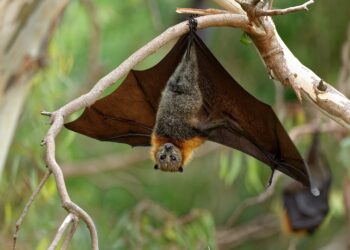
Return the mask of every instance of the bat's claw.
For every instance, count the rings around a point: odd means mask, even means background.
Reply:
[[[271,186],[273,179],[275,171],[275,168],[272,168],[272,172],[269,178],[266,188],[269,188]]]
[[[188,24],[190,32],[192,33],[196,32],[198,23],[196,19],[195,20],[195,15],[191,15],[188,21]]]

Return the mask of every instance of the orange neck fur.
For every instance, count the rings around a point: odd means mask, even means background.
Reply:
[[[307,230],[299,229],[301,230],[293,230],[291,224],[290,219],[286,211],[283,211],[282,223],[282,227],[284,232],[289,235],[293,234],[299,236],[303,236],[307,234],[308,234]]]
[[[163,137],[152,134],[151,139],[152,148],[151,149],[151,155],[153,159],[154,160],[155,160],[157,151],[158,151],[159,147],[166,143],[171,143],[178,147],[182,153],[182,165],[186,165],[189,161],[193,152],[193,150],[200,146],[200,145],[204,143],[205,139],[202,137],[194,137],[190,139],[186,140],[179,140],[171,138]]]

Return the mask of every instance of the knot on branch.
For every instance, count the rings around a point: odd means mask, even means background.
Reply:
[[[324,80],[320,80],[320,81],[317,86],[317,88],[318,90],[323,92],[327,90],[327,85],[322,81]]]

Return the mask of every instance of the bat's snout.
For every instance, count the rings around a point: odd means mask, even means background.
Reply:
[[[170,143],[166,143],[164,146],[165,150],[169,151],[169,150],[173,149],[173,145]]]

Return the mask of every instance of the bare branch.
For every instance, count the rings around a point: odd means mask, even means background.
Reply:
[[[13,250],[17,249],[16,248],[16,242],[18,237],[18,233],[22,224],[24,219],[28,212],[30,207],[37,196],[48,179],[51,173],[51,171],[48,171],[43,177],[40,182],[38,186],[34,191],[26,204],[19,218],[16,222],[15,231],[13,237]]]
[[[98,240],[96,228],[94,223],[91,217],[82,209],[74,203],[71,200],[68,194],[64,179],[63,174],[61,169],[57,163],[55,157],[55,143],[54,139],[62,128],[63,126],[63,116],[57,116],[54,112],[51,117],[53,122],[51,126],[45,139],[47,149],[46,156],[46,161],[55,178],[56,184],[57,189],[61,199],[62,205],[67,211],[76,215],[84,221],[87,225],[90,233],[92,249],[98,250]]]
[[[73,220],[72,223],[70,230],[67,235],[62,245],[61,250],[67,250],[71,241],[76,230],[79,224],[79,220],[76,216],[76,219]]]
[[[51,244],[48,248],[48,250],[55,250],[64,233],[71,223],[78,220],[78,219],[74,214],[70,213],[66,216],[66,217],[61,225],[58,230],[56,234],[54,239]]]
[[[221,14],[227,14],[228,12],[224,10],[210,8],[208,9],[204,9],[186,8],[177,8],[176,11],[177,13],[186,14],[206,15]]]
[[[287,8],[283,9],[260,9],[256,10],[256,15],[257,17],[266,16],[270,16],[283,15],[295,12],[303,11],[304,10],[308,10],[308,6],[314,3],[314,0],[310,0],[305,3],[301,5]]]
[[[244,10],[241,7],[235,0],[214,0],[216,3],[228,11],[235,14],[245,14]]]

